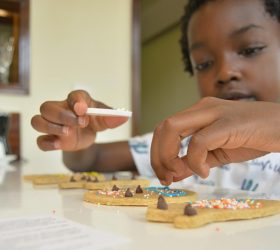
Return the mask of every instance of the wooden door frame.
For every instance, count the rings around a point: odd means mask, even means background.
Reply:
[[[141,20],[140,16],[141,6],[141,0],[132,0],[132,61],[131,65],[132,79],[132,109],[133,113],[132,124],[132,136],[139,135],[140,129],[139,130],[141,118]]]
[[[29,27],[30,5],[30,0],[0,0],[0,7],[5,10],[17,13],[19,18],[19,27],[17,27],[19,33],[18,50],[18,81],[10,83],[9,85],[1,84],[0,82],[0,93],[22,94],[26,95],[29,94],[30,69],[30,45],[29,47],[30,40]]]

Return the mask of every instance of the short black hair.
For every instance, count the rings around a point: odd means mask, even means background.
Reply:
[[[216,1],[214,0],[189,0],[185,8],[184,14],[181,19],[181,37],[180,42],[183,58],[185,69],[185,71],[189,72],[192,76],[194,74],[190,58],[187,31],[190,20],[193,14],[200,8],[205,4],[212,1]],[[263,2],[265,11],[268,13],[280,23],[280,0],[259,0]]]

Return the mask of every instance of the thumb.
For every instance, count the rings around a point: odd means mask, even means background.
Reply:
[[[107,117],[102,117],[104,120],[103,121],[106,125],[107,128],[115,128],[123,124],[128,121],[129,118],[127,117],[113,117],[105,116]]]
[[[86,112],[88,107],[93,106],[94,106],[94,101],[91,97],[86,91],[82,90],[78,90],[70,92],[67,98],[67,103],[72,111],[74,111],[75,114],[79,116],[81,116],[85,115]]]

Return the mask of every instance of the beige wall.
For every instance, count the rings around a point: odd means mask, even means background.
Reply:
[[[6,111],[16,111],[21,113],[21,148],[23,157],[31,161],[40,161],[40,164],[49,165],[62,165],[60,152],[52,152],[46,153],[39,150],[36,144],[37,133],[30,127],[30,120],[33,115],[38,113],[40,104],[46,100],[63,100],[72,89],[82,87],[90,91],[94,97],[116,107],[131,108],[130,61],[131,57],[130,50],[130,34],[131,0],[31,0],[31,71],[30,96],[16,96],[0,95],[0,109]],[[102,133],[98,141],[107,141],[128,138],[130,134],[130,122],[124,126],[114,131]]]
[[[142,133],[151,131],[157,123],[166,117],[191,105],[199,99],[199,94],[194,80],[190,78],[188,74],[184,72],[182,57],[179,44],[180,34],[180,29],[178,25],[170,30],[144,44],[142,47],[142,84],[141,107],[141,124],[140,129]]]

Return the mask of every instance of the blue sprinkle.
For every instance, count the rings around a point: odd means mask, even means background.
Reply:
[[[175,189],[176,190],[172,190],[167,186],[165,187],[149,187],[145,188],[145,190],[150,191],[161,194],[162,195],[168,197],[172,197],[185,196],[188,194],[184,191]]]

